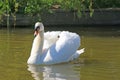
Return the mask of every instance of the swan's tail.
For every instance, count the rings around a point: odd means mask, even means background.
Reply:
[[[79,57],[80,55],[80,54],[84,53],[84,50],[85,48],[79,50],[77,50],[76,53],[71,56],[69,60],[71,61]]]
[[[84,50],[85,48],[78,50],[75,52],[80,55],[80,54],[84,53]]]

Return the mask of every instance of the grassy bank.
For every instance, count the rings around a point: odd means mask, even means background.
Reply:
[[[1,21],[0,25],[3,26],[11,26],[11,25],[15,27],[16,26],[27,26],[32,24],[37,21],[41,21],[47,25],[102,25],[100,24],[109,25],[118,25],[119,23],[119,13],[120,1],[118,0],[74,0],[76,1],[72,0],[35,0],[19,0],[21,1],[15,0],[2,0],[4,1],[0,1],[0,23]],[[107,8],[108,9],[103,9],[103,8]],[[117,7],[117,11],[116,9]],[[117,16],[115,16],[116,14]],[[118,18],[116,17],[118,16]],[[113,8],[115,9],[112,9]]]

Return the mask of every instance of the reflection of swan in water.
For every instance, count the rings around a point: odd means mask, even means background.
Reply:
[[[44,66],[32,65],[28,65],[28,71],[30,71],[31,72],[33,77],[34,77],[35,80],[80,80],[80,76],[79,78],[80,74],[78,74],[78,73],[74,71],[73,66],[75,65],[67,64],[60,64],[62,65],[58,65]]]

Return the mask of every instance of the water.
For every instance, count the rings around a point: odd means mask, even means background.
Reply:
[[[96,27],[98,28],[88,27],[75,27],[77,28],[69,27],[45,27],[46,31],[50,30],[67,30],[72,31],[78,33],[81,37],[82,43],[80,48],[85,48],[85,53],[81,55],[79,59],[73,62],[69,62],[69,63],[55,65],[45,66],[39,66],[27,65],[26,61],[28,59],[31,48],[33,38],[33,30],[24,28],[25,29],[14,29],[10,30],[2,29],[0,31],[0,80],[119,80],[120,78],[120,52],[120,28],[110,27],[104,28]]]

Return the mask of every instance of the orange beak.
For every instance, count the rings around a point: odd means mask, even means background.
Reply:
[[[38,34],[38,31],[35,30],[34,34],[35,38]]]

